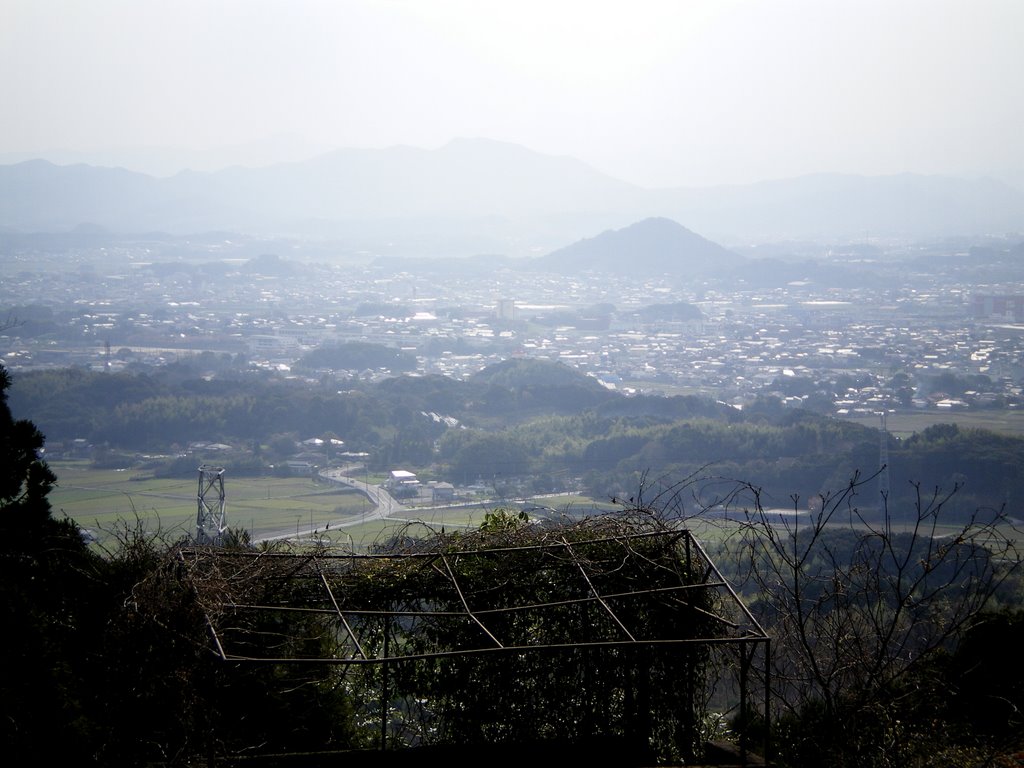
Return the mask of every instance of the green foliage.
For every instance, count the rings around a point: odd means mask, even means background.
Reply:
[[[365,724],[379,735],[384,727],[388,747],[502,744],[505,748],[541,744],[549,751],[560,745],[607,744],[635,761],[690,760],[701,751],[709,648],[687,640],[718,637],[727,626],[713,617],[718,608],[716,589],[692,588],[706,579],[707,564],[683,545],[684,536],[647,515],[607,517],[554,526],[532,525],[525,515],[496,509],[478,530],[413,538],[400,534],[370,555],[348,559],[318,549],[297,557],[253,556],[242,551],[185,552],[188,578],[228,659],[264,660],[250,668],[271,670],[295,690],[323,690],[331,679],[350,692],[358,711],[332,715],[335,731],[343,722]],[[254,712],[249,719],[262,728],[267,719]],[[144,602],[162,615],[161,599]],[[279,740],[277,749],[294,750],[293,744]]]
[[[524,511],[513,513],[504,509],[499,509],[485,513],[484,520],[479,527],[479,531],[487,533],[494,533],[502,531],[513,531],[524,525],[529,524],[530,518],[528,514]]]
[[[917,433],[890,450],[894,488],[906,493],[910,491],[908,480],[948,486],[954,482],[958,485],[961,512],[980,506],[999,506],[1008,499],[1019,498],[1024,492],[1024,439],[979,429],[960,428],[952,424],[937,424]]]
[[[649,521],[603,518],[554,527],[527,525],[527,516],[496,509],[475,532],[415,542],[414,552],[431,556],[361,561],[334,577],[332,589],[345,611],[387,608],[393,613],[357,627],[365,650],[379,652],[386,641],[393,655],[409,655],[415,660],[392,664],[390,697],[402,729],[392,728],[393,738],[430,744],[583,742],[597,737],[629,745],[633,758],[690,759],[699,752],[709,648],[666,641],[716,636],[723,625],[713,620],[714,596],[710,590],[671,591],[701,580],[705,564],[687,565],[676,534],[629,538],[653,530]],[[613,596],[614,617],[594,593]],[[368,689],[383,682],[375,671],[364,682]],[[479,621],[466,620],[467,605]],[[642,641],[627,643],[627,630]],[[419,618],[398,618],[416,612]]]
[[[515,359],[488,368],[468,382],[438,376],[394,377],[373,385],[348,382],[342,391],[334,381],[316,385],[252,377],[206,381],[184,365],[152,375],[105,374],[74,369],[25,373],[11,389],[12,404],[32,414],[52,444],[80,437],[115,451],[162,451],[194,441],[214,441],[236,446],[265,445],[281,433],[303,438],[331,433],[344,440],[349,450],[369,452],[371,465],[379,471],[403,465],[421,469],[440,460],[441,477],[456,483],[503,480],[544,470],[552,477],[587,477],[587,491],[595,498],[617,497],[634,489],[639,471],[654,477],[685,477],[710,464],[721,475],[748,481],[782,506],[793,492],[806,499],[826,488],[839,487],[857,468],[878,466],[878,430],[764,400],[740,412],[702,397],[626,397],[607,391],[592,378],[552,362]],[[962,517],[978,506],[994,506],[1024,495],[1024,439],[940,424],[902,441],[889,439],[890,501],[896,508],[914,504],[912,482],[961,489],[947,513]],[[259,472],[260,461],[237,457],[237,471]],[[836,385],[860,386],[864,381],[842,376]],[[279,451],[267,461],[278,464],[286,452]]]
[[[946,397],[958,397],[969,391],[993,391],[993,383],[988,376],[981,374],[962,375],[951,371],[944,371],[937,374],[926,376],[922,376],[918,382],[918,390],[920,395],[942,395]]]
[[[335,387],[328,391],[290,382],[274,382],[257,379],[236,381],[205,381],[196,377],[176,382],[166,373],[159,378],[140,375],[96,373],[70,369],[61,373],[33,372],[20,377],[11,393],[20,408],[38,415],[36,420],[52,439],[63,441],[80,438],[118,448],[140,450],[166,450],[167,446],[200,440],[230,443],[237,441],[265,441],[275,434],[294,432],[304,436],[319,435],[329,431],[342,437],[353,450],[373,446],[378,439],[377,426],[389,424],[388,401],[353,390],[339,395]]]
[[[393,347],[366,342],[349,342],[333,346],[322,346],[303,354],[295,364],[297,368],[307,370],[329,369],[334,370],[370,370],[386,369],[395,374],[416,370],[416,361],[413,355]]]
[[[194,582],[186,580],[185,555],[179,544],[143,530],[141,524],[122,524],[115,543],[99,557],[91,555],[78,592],[75,634],[58,656],[70,682],[48,703],[52,712],[29,724],[26,716],[16,720],[35,739],[24,747],[29,755],[45,742],[42,733],[54,726],[53,712],[75,711],[73,737],[60,746],[62,758],[72,764],[185,764],[229,755],[358,747],[349,692],[335,672],[326,668],[300,669],[285,665],[238,667],[222,662],[209,644],[208,605],[201,602]],[[303,638],[303,651],[315,652],[324,646],[314,617],[275,618],[249,624],[251,631],[263,639],[258,651],[267,652],[271,638],[285,626],[290,634]],[[246,532],[230,530],[224,551],[251,551]],[[259,599],[270,600],[281,597],[278,585],[261,582]],[[11,702],[25,709],[28,695],[23,693]]]
[[[461,483],[468,484],[480,479],[491,483],[495,478],[505,478],[525,475],[532,468],[531,453],[524,444],[511,435],[487,433],[465,433],[452,440],[459,446],[453,451],[451,445],[442,449],[442,455],[451,450],[449,474]]]
[[[488,367],[472,377],[471,383],[483,389],[479,397],[481,416],[498,415],[517,422],[525,416],[554,412],[574,413],[586,408],[596,407],[616,397],[597,381],[563,364],[550,361],[513,358]]]
[[[522,358],[512,358],[487,367],[473,377],[476,381],[512,390],[524,387],[562,387],[586,385],[591,388],[600,386],[597,382],[581,373],[561,363],[545,360],[538,360]]]

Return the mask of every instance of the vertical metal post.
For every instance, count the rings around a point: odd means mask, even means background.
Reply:
[[[747,643],[743,641],[740,645],[740,722],[741,723],[739,744],[741,757],[745,765],[746,762],[749,722],[747,700],[747,688],[749,661],[747,654]]]
[[[770,676],[771,672],[770,666],[771,662],[770,638],[765,638],[764,643],[765,654],[764,665],[764,697],[763,708],[764,730],[763,757],[767,763],[771,760],[770,749],[771,718],[770,713],[770,690],[771,680]]]
[[[389,656],[389,620],[385,619],[384,628],[383,654],[381,700],[380,699],[381,718],[381,740],[380,747],[381,751],[386,751],[389,708],[388,699],[389,677],[389,664],[387,660]]]

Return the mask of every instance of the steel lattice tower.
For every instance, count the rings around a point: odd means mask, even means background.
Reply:
[[[219,545],[227,526],[225,508],[224,468],[201,465],[199,469],[197,506],[196,533],[196,544],[210,544]],[[211,504],[213,497],[217,498]]]
[[[888,440],[889,434],[887,430],[886,413],[883,411],[879,413],[881,426],[880,433],[879,466],[878,486],[880,497],[880,503],[885,504],[888,498],[890,489],[890,480],[888,450]]]

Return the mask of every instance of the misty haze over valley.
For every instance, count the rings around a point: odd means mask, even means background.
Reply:
[[[91,2],[6,0],[0,16],[0,609],[14,618],[0,650],[14,669],[0,684],[0,749],[61,764],[198,765],[247,760],[377,760],[391,751],[452,747],[566,749],[567,762],[631,764],[771,764],[797,766],[1009,765],[1024,753],[1019,645],[1024,639],[1024,299],[1024,4],[1004,0],[867,3],[739,0],[479,3],[461,0]]]
[[[972,15],[954,5],[923,27],[912,3],[880,27],[872,19],[882,6],[814,12],[799,2],[775,13],[740,2],[678,10],[643,3],[625,28],[614,13],[564,4],[536,27],[536,8],[490,14],[445,2],[432,11],[369,2],[289,16],[290,31],[262,26],[279,11],[273,2],[241,24],[227,3],[166,13],[159,33],[139,9],[119,9],[120,25],[102,28],[103,13],[77,13],[78,22],[107,45],[83,50],[84,38],[19,3],[6,57],[22,54],[22,81],[2,80],[15,119],[0,133],[0,355],[14,379],[10,402],[33,415],[48,439],[48,457],[180,470],[207,461],[252,472],[280,471],[286,460],[315,474],[338,462],[302,448],[327,436],[368,471],[416,471],[431,482],[523,497],[531,487],[583,495],[596,505],[628,492],[639,476],[663,480],[709,466],[787,497],[808,497],[859,472],[875,476],[892,448],[939,424],[1019,436],[1024,378],[1024,193],[1019,125],[1019,49],[1005,33],[1017,11],[998,3]],[[728,444],[680,453],[650,428],[693,430],[690,418],[784,425],[804,418],[866,430],[833,446],[769,447],[744,460]],[[970,471],[910,462],[890,465],[878,479],[967,486],[966,502],[1008,503],[1017,486],[987,487]],[[240,397],[263,409],[258,392],[325,399],[332,419],[280,415],[258,424],[228,407]],[[531,459],[459,464],[458,447],[482,430],[497,430]],[[601,416],[604,434],[523,437],[548,417],[591,418],[594,408],[633,416]],[[237,45],[233,57],[203,36],[172,34],[197,19]],[[875,58],[853,65],[859,31],[874,44]],[[517,406],[475,389],[498,380]],[[354,422],[340,416],[365,398],[375,406]],[[134,59],[131,48],[144,38],[154,55]],[[140,89],[129,70],[167,87]],[[745,46],[742,55],[723,55],[725,41]],[[273,66],[257,54],[264,48],[282,54]],[[491,46],[479,51],[470,20]],[[587,25],[589,45],[569,32]],[[110,398],[94,398],[106,375]],[[60,119],[62,104],[82,120]]]
[[[1021,256],[1024,226],[1024,193],[1001,182],[911,175],[874,177],[827,174],[744,186],[651,190],[616,181],[571,158],[546,156],[519,146],[482,139],[458,139],[439,149],[342,150],[301,162],[157,178],[120,169],[30,161],[0,167],[4,259],[5,362],[12,370],[79,364],[102,370],[146,369],[172,361],[229,355],[245,366],[294,379],[294,364],[316,349],[363,341],[400,350],[415,361],[403,370],[326,368],[315,374],[375,379],[412,372],[465,378],[510,358],[537,358],[561,363],[623,392],[700,393],[739,407],[765,395],[801,407],[813,390],[817,409],[838,416],[875,413],[895,405],[934,411],[932,379],[943,376],[982,377],[986,384],[946,393],[942,407],[1016,406],[1020,395]],[[857,388],[827,386],[839,376],[860,382]]]

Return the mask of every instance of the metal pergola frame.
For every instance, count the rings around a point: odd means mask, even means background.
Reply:
[[[255,552],[204,548],[182,549],[180,555],[192,577],[219,581],[218,597],[204,606],[213,643],[220,658],[226,662],[252,664],[381,665],[386,693],[389,664],[484,654],[553,652],[579,649],[700,645],[711,646],[731,645],[739,647],[739,715],[745,723],[748,712],[748,673],[759,647],[763,650],[764,674],[768,674],[772,640],[689,529],[652,531],[571,541],[564,537],[547,543],[479,549],[441,549],[368,554],[314,550],[302,553]],[[465,558],[482,557],[492,558],[524,554],[545,562],[557,555],[558,566],[578,571],[588,594],[570,599],[492,607],[475,607],[464,593],[452,562]],[[330,581],[360,561],[402,561],[426,568],[446,581],[452,590],[448,600],[461,606],[460,610],[433,610],[429,603],[393,608],[350,607]],[[267,656],[234,652],[225,619],[249,611],[311,614],[335,618],[340,645],[335,655],[319,657]],[[679,548],[689,574],[697,567],[701,576],[696,582],[603,593],[596,587],[580,552],[590,545],[618,544],[627,552],[636,541],[659,536]],[[497,616],[526,611],[542,611],[583,604],[599,609],[609,633],[600,638],[566,637],[560,642],[509,644],[487,625]],[[400,643],[389,643],[386,635],[374,652],[360,635],[360,626],[367,627],[367,620],[414,621],[427,618],[461,620],[476,626],[475,642],[428,653],[410,652]],[[689,636],[681,626],[677,634],[645,635],[620,617],[615,606],[652,596],[671,599],[711,620],[721,634]],[[242,584],[268,567],[290,579],[301,579],[316,594],[304,604],[266,604],[236,600],[231,583]],[[688,602],[688,595],[709,590],[716,592],[722,612],[710,612]],[[763,708],[765,723],[769,722],[770,686],[765,678]],[[387,724],[382,723],[382,748]]]

